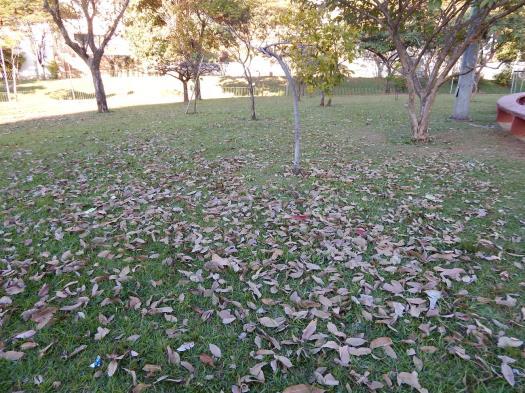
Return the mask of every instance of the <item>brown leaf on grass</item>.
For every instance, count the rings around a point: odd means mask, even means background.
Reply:
[[[145,364],[143,368],[141,369],[144,371],[150,376],[156,373],[161,371],[161,366],[157,365],[149,364]]]
[[[217,345],[213,344],[210,343],[209,346],[210,351],[215,358],[221,358],[222,356],[222,352],[220,348]]]
[[[89,298],[87,297],[79,297],[76,303],[66,306],[60,308],[61,311],[73,311],[81,307],[89,302]]]
[[[399,373],[397,376],[397,382],[400,387],[403,384],[409,385],[421,393],[428,393],[428,390],[422,387],[419,382],[418,377],[418,373],[414,371],[412,373],[404,372]]]
[[[227,309],[219,312],[218,315],[221,319],[223,324],[229,324],[235,321],[237,319],[236,318],[231,312],[229,309]]]
[[[285,322],[284,318],[272,319],[274,318],[266,317],[261,317],[263,318],[259,318],[259,323],[260,323],[264,326],[270,328],[276,328],[280,326]]]
[[[507,382],[512,386],[516,385],[515,384],[515,379],[513,371],[511,367],[505,362],[504,361],[501,365],[501,370],[502,374]]]
[[[95,341],[99,341],[103,339],[110,331],[111,330],[103,327],[98,326],[100,327],[97,327],[97,332],[94,337]]]
[[[111,377],[114,375],[118,368],[118,364],[117,360],[113,359],[109,364],[107,370],[107,374],[110,378]]]
[[[514,337],[510,337],[502,336],[503,337],[499,337],[497,345],[500,348],[520,348],[523,343],[524,342]]]
[[[36,333],[36,331],[31,329],[31,330],[26,331],[18,333],[13,337],[16,339],[25,339],[33,337]]]
[[[132,392],[133,393],[141,393],[148,388],[152,386],[153,385],[149,384],[140,383],[133,387]]]
[[[4,351],[6,352],[0,351],[0,359],[3,359],[11,361],[17,361],[21,359],[25,354],[24,352],[14,351]]]
[[[299,385],[295,385],[287,387],[283,392],[284,393],[323,393],[326,391],[312,385],[302,384],[297,384]]]
[[[87,345],[82,345],[78,347],[71,353],[69,355],[67,354],[63,356],[63,359],[68,359],[76,355],[81,352],[87,348]]]
[[[218,272],[225,268],[225,267],[230,266],[230,262],[227,258],[223,258],[221,257],[216,254],[212,254],[212,256],[211,260],[205,263],[203,267],[207,270],[214,272]]]
[[[304,340],[302,341],[309,340],[311,337],[315,332],[317,328],[317,319],[315,319],[311,321],[303,331],[302,334],[302,338],[300,339]]]
[[[45,327],[46,326],[52,321],[54,313],[56,313],[57,309],[56,307],[43,307],[31,314],[31,320],[36,323],[37,323],[37,329],[39,330]]]
[[[349,347],[348,350],[349,354],[355,356],[362,356],[370,354],[372,351],[370,348],[366,347],[358,347],[360,348]]]
[[[174,352],[170,346],[167,346],[166,350],[168,359],[168,361],[170,364],[179,365],[180,363],[180,356],[175,350]]]
[[[15,295],[21,293],[25,290],[25,284],[23,280],[16,278],[9,280],[4,284],[4,289],[7,295]]]
[[[390,337],[380,337],[371,341],[370,346],[370,347],[372,350],[377,348],[387,346],[391,346],[393,343]]]
[[[285,368],[289,368],[293,367],[293,365],[289,359],[287,357],[279,355],[275,355],[275,359],[279,361],[279,362],[285,366]]]
[[[209,366],[214,367],[214,362],[213,358],[209,355],[205,353],[203,353],[199,355],[199,360],[204,364]]]

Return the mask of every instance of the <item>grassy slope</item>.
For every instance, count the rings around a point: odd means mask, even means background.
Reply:
[[[0,185],[2,189],[0,253],[2,269],[13,268],[27,286],[5,313],[0,339],[7,349],[19,349],[22,341],[9,340],[14,334],[35,327],[33,322],[23,322],[19,313],[32,307],[44,282],[50,285],[48,304],[60,307],[75,302],[75,294],[63,300],[54,296],[70,282],[70,291],[90,296],[95,276],[103,293],[92,297],[81,319],[73,312],[57,311],[54,322],[33,337],[39,348],[28,350],[23,360],[15,363],[0,360],[0,390],[49,391],[54,381],[61,381],[62,391],[125,392],[131,388],[131,378],[122,367],[136,371],[139,383],[156,381],[141,370],[145,364],[162,365],[162,373],[184,381],[185,392],[226,391],[262,359],[253,359],[255,333],[248,332],[246,340],[238,340],[244,323],[256,321],[263,309],[272,317],[284,316],[282,305],[265,305],[247,291],[246,280],[261,285],[262,297],[289,304],[294,289],[304,299],[316,300],[323,286],[348,289],[353,296],[363,291],[358,274],[371,286],[379,277],[350,269],[327,254],[319,240],[308,236],[327,226],[348,228],[352,234],[335,234],[330,240],[348,241],[358,226],[371,233],[362,259],[372,262],[385,281],[403,280],[407,275],[381,266],[377,251],[381,238],[391,244],[418,238],[439,250],[459,250],[463,257],[451,262],[440,260],[422,263],[422,254],[409,254],[398,244],[404,266],[415,262],[431,272],[435,266],[459,266],[478,278],[475,283],[438,284],[446,296],[440,303],[442,314],[463,313],[470,319],[452,318],[403,317],[390,329],[362,318],[362,307],[346,301],[339,316],[331,319],[349,337],[363,333],[366,339],[390,335],[398,360],[390,359],[377,349],[375,355],[352,359],[351,369],[361,374],[370,370],[370,380],[382,381],[382,374],[415,369],[407,350],[413,347],[424,364],[418,378],[431,392],[507,392],[510,388],[500,376],[498,355],[506,354],[519,360],[513,366],[523,371],[524,364],[519,350],[495,348],[496,338],[478,330],[467,335],[467,326],[480,322],[497,333],[493,319],[510,326],[504,334],[525,339],[519,324],[519,307],[508,308],[494,304],[493,298],[508,294],[523,295],[522,258],[514,255],[524,254],[525,145],[493,128],[495,96],[476,96],[472,124],[447,121],[451,97],[439,97],[431,127],[437,141],[428,146],[409,145],[403,97],[337,97],[333,108],[320,109],[315,98],[302,102],[305,176],[297,178],[288,173],[292,145],[290,103],[285,97],[259,100],[260,121],[248,122],[247,100],[203,101],[198,115],[184,116],[182,104],[119,109],[104,116],[90,113],[5,125],[0,136]],[[285,346],[278,352],[289,357],[295,365],[286,373],[264,368],[267,385],[252,384],[252,391],[276,392],[291,384],[310,382],[315,368],[325,365],[342,384],[331,391],[343,391],[346,383],[356,391],[366,391],[345,368],[335,365],[333,350],[296,358],[297,348],[314,349],[313,341],[300,346]],[[210,256],[194,248],[196,232],[203,236],[210,250],[224,256],[224,249],[232,244],[239,249],[235,256],[248,267],[243,273],[221,272],[218,286],[231,289],[209,298],[200,291],[216,281],[204,270],[201,284],[186,278],[183,272],[196,272]],[[125,306],[129,296],[139,296],[145,309],[148,299],[163,300],[171,307],[178,322],[168,322],[159,315],[144,315]],[[116,376],[94,378],[89,365],[98,353],[104,358],[103,371],[107,365],[106,354],[122,354],[131,349],[139,353],[137,358],[124,357]],[[227,301],[238,301],[245,312],[244,320],[224,326],[215,314],[204,323],[196,310],[236,309]],[[186,369],[166,363],[165,347],[175,348],[187,341],[195,341],[195,348],[180,356],[197,368],[193,378]],[[301,278],[288,277],[286,271],[300,257],[335,271],[307,272]],[[54,273],[51,261],[68,250],[75,254],[57,265],[81,261],[78,272]],[[198,362],[199,353],[208,352],[209,342],[221,347],[223,355],[212,369]],[[300,336],[308,320],[288,319],[288,329],[272,335],[281,340]],[[114,316],[109,335],[100,341],[93,341],[101,313]],[[126,266],[137,267],[116,293],[109,275]],[[316,217],[305,232],[285,216],[304,212]],[[402,300],[375,286],[371,293],[380,303]],[[474,360],[466,361],[447,352],[454,344],[464,347]],[[284,254],[268,265],[267,249],[283,248]],[[83,343],[88,349],[67,361],[60,358]],[[160,381],[150,391],[174,391],[174,384]],[[269,214],[269,206],[279,201],[283,207],[274,219]],[[419,328],[422,322],[438,328],[425,337]],[[419,350],[422,345],[436,345],[438,352],[429,355]],[[475,254],[500,255],[501,261],[487,262]],[[105,297],[122,299],[123,304],[100,305]],[[46,355],[40,358],[37,351],[54,342]],[[491,240],[498,248],[482,246],[479,239]],[[326,320],[319,320],[318,331],[327,333]],[[112,260],[99,255],[104,249],[116,256]],[[125,339],[132,334],[142,335],[134,344]],[[379,224],[385,226],[381,236],[372,234]],[[219,205],[222,216],[213,211],[216,201],[227,201]],[[41,374],[44,382],[36,387],[33,378]],[[92,215],[79,214],[93,207],[99,212]],[[163,264],[167,257],[175,260],[174,267]],[[174,338],[168,338],[165,329],[175,329]],[[65,230],[75,226],[83,228],[78,233]],[[130,243],[137,236],[146,243]],[[257,312],[248,308],[250,302],[256,306]],[[264,339],[262,348],[272,348]],[[55,238],[64,230],[63,240]],[[336,217],[346,217],[346,225]]]

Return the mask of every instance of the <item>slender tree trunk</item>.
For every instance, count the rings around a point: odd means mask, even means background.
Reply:
[[[183,85],[183,101],[184,103],[188,103],[189,102],[188,85],[188,81],[184,80],[181,80],[181,81]]]
[[[243,68],[246,81],[247,81],[248,87],[248,91],[250,96],[251,106],[251,120],[257,120],[255,104],[255,90],[252,76],[250,71],[246,64],[242,63]]]
[[[387,65],[386,70],[387,68],[387,73],[385,87],[385,93],[387,94],[391,93],[391,80],[393,72],[393,71],[390,66],[389,68]]]
[[[92,76],[93,81],[98,112],[103,113],[109,112],[106,95],[101,75],[100,68],[100,61],[95,59],[94,59],[89,62],[90,69]]]
[[[481,80],[481,68],[475,72],[474,84],[473,89],[473,93],[479,93],[479,84]]]
[[[12,68],[11,73],[13,84],[13,91],[14,99],[17,100],[17,72],[18,70],[16,66],[16,60],[17,60],[14,55],[14,49],[12,49],[11,52],[11,60]]]
[[[202,100],[201,87],[200,81],[200,77],[197,77],[195,81],[195,98],[199,100]]]
[[[281,66],[288,80],[289,85],[292,92],[293,100],[294,128],[294,157],[293,166],[292,170],[294,174],[300,174],[301,149],[301,128],[300,123],[299,100],[299,92],[294,79],[288,66],[284,60],[279,56],[274,56]]]
[[[330,96],[328,96],[328,100],[326,105],[327,107],[331,107],[332,103],[332,97]]]
[[[325,94],[322,90],[320,93],[320,106],[323,107],[325,106]]]
[[[471,42],[464,52],[461,61],[460,74],[456,92],[456,96],[452,118],[456,120],[470,120],[470,103],[475,83],[475,70],[479,55],[479,42]],[[475,18],[478,12],[478,6],[476,2],[472,7],[471,19]],[[474,26],[470,26],[471,30]]]
[[[6,89],[6,93],[8,101],[11,101],[10,90],[9,82],[8,82],[6,66],[5,62],[4,53],[2,48],[0,45],[0,57],[3,77]]]

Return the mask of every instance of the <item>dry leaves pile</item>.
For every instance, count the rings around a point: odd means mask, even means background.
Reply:
[[[32,175],[48,174],[48,183],[24,185],[28,180],[15,174],[4,191],[0,288],[0,358],[23,363],[29,357],[50,358],[52,368],[85,355],[91,362],[103,347],[103,365],[93,371],[96,378],[125,377],[136,393],[158,384],[215,384],[233,392],[258,391],[257,385],[271,382],[275,374],[290,376],[286,393],[324,392],[339,387],[357,387],[373,391],[403,386],[422,393],[433,389],[425,375],[433,371],[424,362],[469,362],[485,380],[504,379],[511,386],[523,383],[523,337],[511,336],[511,328],[524,325],[525,310],[519,293],[506,291],[509,259],[522,272],[521,256],[508,256],[499,244],[506,223],[500,219],[492,221],[471,252],[460,245],[472,220],[491,220],[499,191],[491,182],[472,175],[485,170],[481,164],[449,160],[433,154],[420,164],[396,157],[378,166],[368,161],[332,164],[329,170],[312,165],[297,186],[252,186],[242,174],[245,169],[267,165],[248,155],[209,161],[197,153],[191,159],[191,168],[162,158],[162,143],[154,142],[116,146],[111,157],[99,155],[54,174],[43,161],[32,161]],[[65,348],[58,329],[64,324],[80,326],[78,346]],[[483,295],[476,290],[481,270],[490,269],[499,290]],[[141,350],[158,344],[151,332],[164,337],[163,359],[151,358]],[[143,321],[147,329],[124,333],[120,327],[128,317]],[[204,325],[229,338],[224,341],[190,333]],[[145,160],[139,172],[128,166],[127,156]],[[491,318],[476,313],[479,305],[500,311]],[[450,210],[446,201],[460,198],[463,208]],[[44,330],[52,331],[53,341],[40,340]],[[236,379],[223,378],[225,371],[236,374]],[[431,181],[432,189],[422,188],[421,183]],[[91,320],[91,328],[81,325],[83,320]],[[235,341],[244,357],[238,358]]]

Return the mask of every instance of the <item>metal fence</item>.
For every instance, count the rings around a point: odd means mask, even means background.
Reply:
[[[269,88],[267,87],[254,87],[254,96],[282,96],[286,95],[287,91],[286,87]],[[236,97],[244,97],[249,96],[249,88],[241,86],[223,86],[222,89],[223,93],[232,95]]]
[[[383,86],[366,87],[352,86],[339,86],[333,89],[332,95],[336,96],[357,95],[378,95],[391,94],[395,95],[405,93],[406,89],[400,89],[392,85],[389,93],[385,92],[385,87]],[[289,92],[287,86],[269,87],[266,86],[262,87],[254,87],[255,96],[286,96]],[[236,97],[244,97],[249,96],[249,91],[248,87],[240,86],[223,86],[222,89],[223,93],[232,95]],[[310,94],[317,94],[319,93],[313,92]]]

